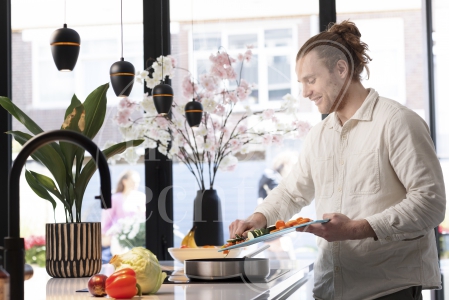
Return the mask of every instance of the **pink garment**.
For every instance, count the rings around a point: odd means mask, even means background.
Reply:
[[[121,193],[116,193],[111,196],[112,209],[102,210],[102,221],[101,219],[102,233],[104,235],[113,235],[111,228],[118,223],[120,219],[128,218],[130,217],[138,219],[138,220],[145,219],[145,195],[141,192],[137,191],[133,191],[126,197]]]

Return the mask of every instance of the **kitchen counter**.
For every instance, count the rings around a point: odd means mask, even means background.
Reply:
[[[302,260],[270,260],[270,268],[275,269],[290,270],[277,278],[267,283],[252,283],[248,282],[238,283],[216,283],[212,282],[198,283],[171,283],[163,284],[156,295],[145,295],[140,299],[151,299],[155,300],[174,299],[189,299],[193,300],[204,299],[224,300],[255,299],[286,299],[294,294],[295,299],[301,293],[301,299],[313,299],[311,290],[312,286],[313,264],[313,259],[306,259]],[[46,274],[45,269],[36,269],[34,277],[25,282],[25,299],[30,300],[51,300],[93,299],[89,292],[76,292],[76,291],[87,287],[88,278],[79,278],[69,279],[51,278]],[[164,270],[182,273],[183,265],[172,261],[161,261]],[[104,265],[101,272],[108,275],[111,271],[112,265]]]

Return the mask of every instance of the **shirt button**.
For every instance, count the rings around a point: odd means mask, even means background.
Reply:
[[[344,165],[344,161],[342,159],[340,163],[342,165]]]
[[[389,236],[388,235],[385,239],[388,241],[391,241],[393,239]]]
[[[342,191],[341,187],[338,187],[338,192],[341,192]]]
[[[342,138],[344,141],[346,139],[346,135],[343,135]]]
[[[334,269],[335,272],[339,272],[340,269],[339,266],[335,266]]]

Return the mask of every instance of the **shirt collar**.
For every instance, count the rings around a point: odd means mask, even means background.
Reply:
[[[357,120],[371,121],[374,109],[374,106],[379,95],[373,88],[369,88],[369,93],[359,109],[356,112],[350,119]],[[339,118],[334,111],[329,117],[328,126],[331,130],[333,128],[337,129],[341,127]]]

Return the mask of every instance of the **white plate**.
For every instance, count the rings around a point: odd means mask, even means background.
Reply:
[[[168,251],[173,258],[174,259],[182,263],[188,259],[201,259],[218,258],[222,258],[226,256],[226,258],[233,258],[238,257],[242,249],[236,249],[231,251],[227,256],[223,253],[218,251],[221,247],[208,248],[204,248],[198,247],[200,248],[168,248]]]

